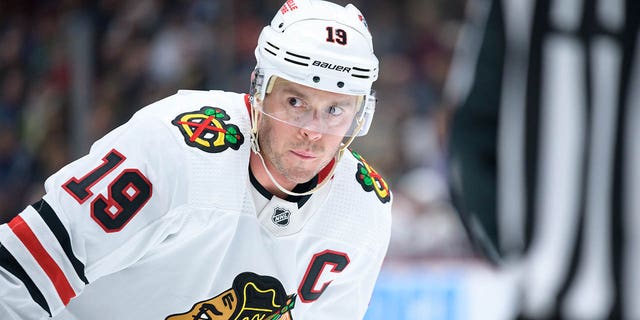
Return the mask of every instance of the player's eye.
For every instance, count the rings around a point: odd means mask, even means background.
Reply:
[[[293,107],[296,108],[300,108],[304,106],[304,104],[302,100],[296,97],[289,97],[288,100],[288,104]]]
[[[330,115],[335,116],[340,116],[344,111],[341,107],[335,106],[330,106],[327,111]]]

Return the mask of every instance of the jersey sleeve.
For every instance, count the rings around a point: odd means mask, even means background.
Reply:
[[[42,199],[27,207],[7,224],[0,225],[0,319],[41,319],[57,314],[89,283],[98,278],[125,268],[138,260],[176,226],[170,212],[182,202],[179,174],[180,153],[172,150],[176,148],[176,139],[160,116],[153,112],[162,110],[150,106],[137,113],[130,121],[111,132],[94,144],[87,155],[69,164],[47,179],[45,186],[46,194]]]

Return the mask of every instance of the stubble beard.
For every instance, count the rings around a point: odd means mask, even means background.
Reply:
[[[298,161],[292,160],[287,163],[286,159],[292,159],[288,154],[290,149],[306,149],[310,150],[316,154],[324,154],[322,147],[312,142],[305,141],[301,141],[291,144],[287,144],[287,147],[279,152],[274,150],[274,142],[279,140],[272,127],[272,120],[268,120],[263,118],[258,135],[261,152],[263,157],[276,169],[278,173],[287,180],[296,184],[304,183],[310,180],[320,172],[331,160],[331,158],[322,161],[316,168],[311,168],[304,166],[302,161]]]

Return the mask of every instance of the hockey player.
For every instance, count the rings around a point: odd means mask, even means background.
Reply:
[[[391,197],[387,184],[361,156],[347,148],[354,137],[367,133],[376,104],[371,88],[378,75],[378,61],[373,53],[371,36],[363,16],[353,5],[341,6],[324,1],[289,0],[281,7],[269,25],[261,32],[255,52],[257,60],[249,94],[214,91],[182,91],[139,110],[129,121],[93,144],[89,153],[52,175],[45,183],[46,195],[0,228],[0,319],[236,319],[361,319],[365,313],[389,241]]]

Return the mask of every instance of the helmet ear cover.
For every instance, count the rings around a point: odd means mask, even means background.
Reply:
[[[361,113],[357,120],[363,122],[359,131],[353,134],[360,136],[367,133],[375,110],[375,96],[372,86],[378,75],[378,60],[373,53],[373,47],[370,33],[362,15],[356,7],[350,4],[345,7],[324,1],[300,0],[289,1],[283,5],[269,25],[262,29],[255,52],[257,63],[250,90],[251,96],[263,100],[275,76],[303,85],[321,90],[350,95],[362,96]]]

